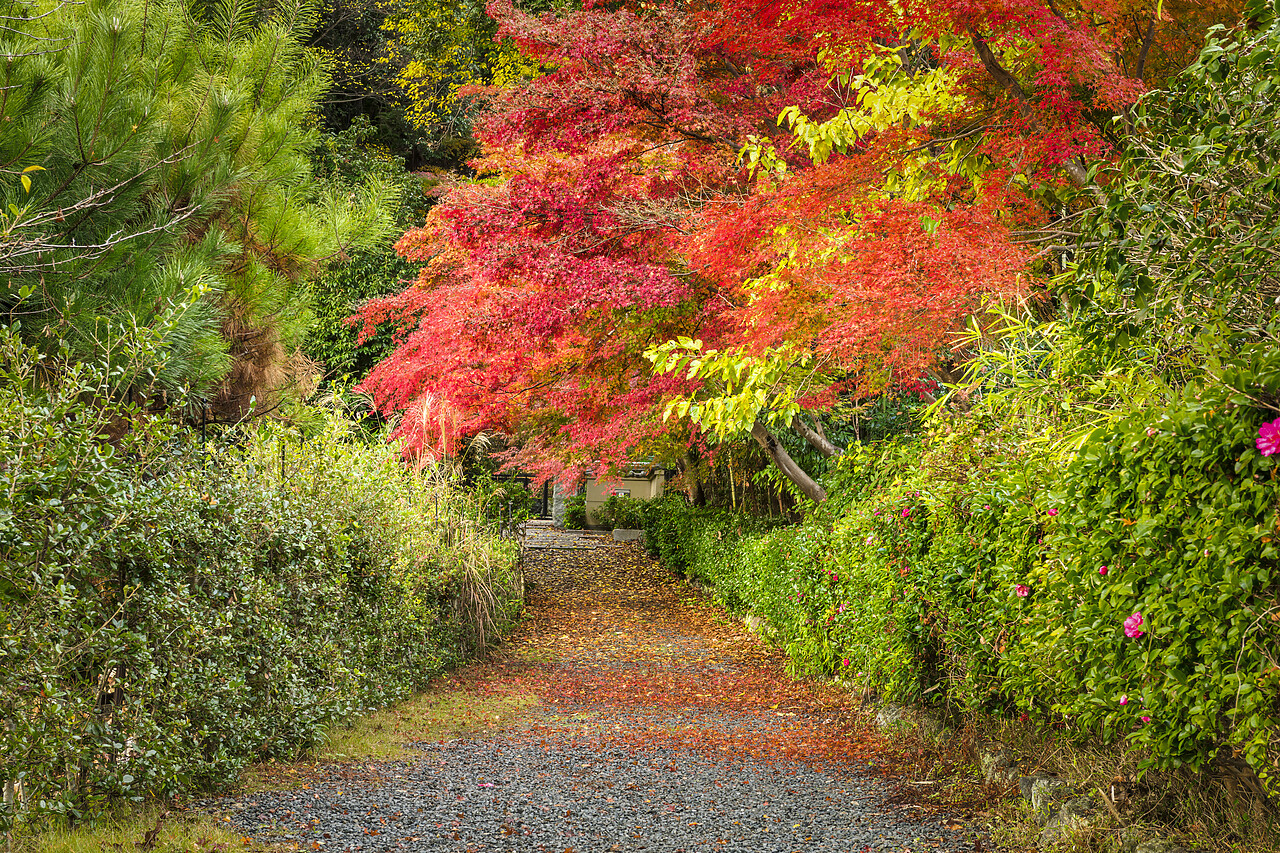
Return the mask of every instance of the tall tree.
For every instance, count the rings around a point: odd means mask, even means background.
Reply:
[[[637,4],[534,17],[496,0],[489,7],[506,34],[543,65],[545,74],[494,95],[480,129],[482,182],[460,187],[399,244],[406,257],[426,263],[416,284],[400,296],[368,305],[365,321],[398,320],[401,345],[365,383],[386,411],[409,411],[399,430],[418,449],[452,429],[497,428],[522,435],[526,459],[550,470],[573,460],[618,460],[704,427],[723,438],[752,436],[805,495],[820,501],[826,494],[787,454],[773,432],[791,428],[826,452],[836,452],[812,417],[846,394],[871,394],[898,376],[917,374],[946,351],[951,331],[992,293],[1012,298],[1027,291],[1038,259],[1021,241],[1028,232],[1044,232],[1089,183],[1088,168],[1115,152],[1109,121],[1144,89],[1129,59],[1156,44],[1112,4],[800,2]]]
[[[0,184],[0,200],[5,206],[3,317],[42,349],[66,351],[73,358],[109,359],[130,335],[145,334],[164,342],[156,359],[139,366],[133,389],[150,393],[179,388],[198,388],[219,415],[236,419],[287,381],[294,352],[309,315],[307,281],[319,263],[379,231],[386,194],[377,188],[351,197],[311,186],[308,153],[315,140],[304,128],[326,79],[321,66],[302,49],[297,35],[312,23],[303,5],[226,2],[194,5],[95,0],[44,12],[26,3],[8,3],[1,40],[10,60],[0,70],[0,167],[24,178]]]
[[[323,98],[321,113],[327,130],[336,133],[344,132],[357,116],[365,116],[376,130],[376,141],[404,159],[411,170],[429,165],[459,169],[477,152],[470,130],[475,107],[459,94],[471,88],[511,84],[535,70],[508,39],[495,39],[497,25],[479,0],[328,0],[322,5],[318,24],[307,43],[330,62],[333,82]],[[545,0],[533,0],[521,6],[537,8],[546,5]]]

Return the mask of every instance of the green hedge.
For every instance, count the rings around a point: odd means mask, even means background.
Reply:
[[[475,647],[479,620],[488,631],[513,618],[519,605],[514,547],[494,541],[465,518],[460,498],[404,471],[392,447],[362,444],[340,416],[314,412],[305,436],[276,423],[235,434],[240,446],[192,447],[173,426],[123,407],[105,407],[106,379],[84,367],[70,367],[51,389],[32,355],[7,342],[0,370],[0,452],[7,480],[0,500],[0,780],[19,780],[26,801],[0,812],[0,831],[49,816],[90,819],[116,799],[166,796],[228,781],[251,759],[295,755],[345,716],[402,697]],[[477,587],[495,591],[498,604],[489,613],[475,613]]]
[[[797,672],[838,677],[895,698],[1063,723],[1085,736],[1126,739],[1148,753],[1148,766],[1201,767],[1225,748],[1245,757],[1272,791],[1280,791],[1280,578],[1275,538],[1280,536],[1280,489],[1275,456],[1262,456],[1254,444],[1260,425],[1275,415],[1258,402],[1275,401],[1280,390],[1280,351],[1248,349],[1167,410],[1139,412],[1090,436],[1069,466],[1033,452],[1009,427],[972,417],[937,424],[927,437],[852,448],[825,484],[834,498],[793,527],[768,530],[747,519],[662,503],[645,516],[649,544],[669,567],[710,582],[728,605],[763,616]],[[1141,612],[1141,636],[1126,636],[1125,620]]]

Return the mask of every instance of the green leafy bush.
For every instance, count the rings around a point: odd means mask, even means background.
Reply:
[[[1270,342],[1249,345],[1214,368],[1209,382],[1188,388],[1181,402],[1162,411],[1142,412],[1093,436],[1068,470],[1060,490],[1061,523],[1051,540],[1054,557],[1044,578],[1044,601],[1037,611],[1037,650],[1052,657],[1044,675],[1055,679],[1060,709],[1088,725],[1148,748],[1156,765],[1200,767],[1226,746],[1248,761],[1273,790],[1280,790],[1280,554],[1280,483],[1275,456],[1263,456],[1255,446],[1260,424],[1274,416],[1280,396],[1280,349]],[[1258,403],[1273,407],[1266,415]]]
[[[623,529],[639,529],[643,527],[645,511],[648,501],[630,497],[615,495],[610,495],[596,512],[597,518],[604,527],[610,529],[618,528]]]
[[[492,638],[520,605],[514,545],[486,537],[472,501],[403,468],[392,446],[365,444],[341,416],[315,413],[305,434],[275,422],[244,430],[219,446],[194,447],[173,425],[134,408],[112,404],[110,377],[88,367],[51,365],[5,336],[0,361],[0,454],[10,487],[0,491],[0,713],[0,779],[22,781],[27,800],[2,807],[0,830],[55,815],[79,821],[102,813],[113,799],[163,796],[227,782],[249,759],[296,755],[342,717],[401,697]]]
[[[538,504],[538,500],[526,484],[511,478],[495,478],[492,474],[485,472],[473,477],[467,485],[468,492],[473,496],[479,513],[482,517],[502,525],[518,524],[529,519]]]
[[[587,520],[586,515],[585,496],[579,494],[570,496],[565,499],[565,525],[567,529],[582,530],[586,528]]]
[[[1274,456],[1263,457],[1254,444],[1260,424],[1280,410],[1280,349],[1269,343],[1218,348],[1229,354],[1177,403],[1100,425],[1065,467],[1039,442],[1027,442],[1013,426],[975,415],[936,422],[928,436],[851,448],[824,482],[834,497],[798,525],[773,529],[758,520],[688,508],[678,501],[657,501],[645,517],[648,545],[671,568],[711,582],[724,603],[761,615],[798,672],[834,676],[895,698],[1065,722],[1084,737],[1124,738],[1144,750],[1147,767],[1200,767],[1226,749],[1246,759],[1272,791],[1280,775],[1280,562],[1275,542],[1280,535],[1280,481]],[[1144,620],[1126,635],[1124,622],[1136,613]]]

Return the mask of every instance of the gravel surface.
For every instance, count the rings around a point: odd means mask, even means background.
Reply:
[[[423,761],[386,766],[380,785],[333,779],[307,789],[255,795],[222,805],[235,811],[234,823],[244,834],[266,840],[293,842],[306,849],[380,851],[670,851],[788,851],[969,850],[973,845],[939,818],[917,822],[906,812],[888,805],[881,779],[840,778],[799,764],[726,757],[711,758],[669,748],[639,749],[562,739],[524,743],[487,739],[454,741],[425,746]]]
[[[241,795],[210,803],[247,837],[304,851],[540,851],[583,853],[602,851],[973,851],[975,833],[951,819],[889,802],[892,790],[853,746],[818,752],[851,732],[836,726],[834,705],[807,704],[804,686],[781,675],[777,657],[761,662],[768,650],[707,605],[696,605],[632,545],[569,551],[559,544],[530,558],[527,575],[534,583],[525,624],[481,688],[510,687],[512,670],[525,673],[518,689],[535,692],[541,701],[513,724],[469,737],[416,745],[420,760],[328,765],[311,774],[306,788]]]

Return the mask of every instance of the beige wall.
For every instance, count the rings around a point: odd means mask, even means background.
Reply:
[[[588,476],[585,486],[585,504],[588,526],[597,527],[601,525],[594,511],[602,506],[607,498],[616,493],[626,493],[633,498],[648,500],[661,496],[664,490],[665,472],[657,468],[650,477],[629,477],[600,481]]]

